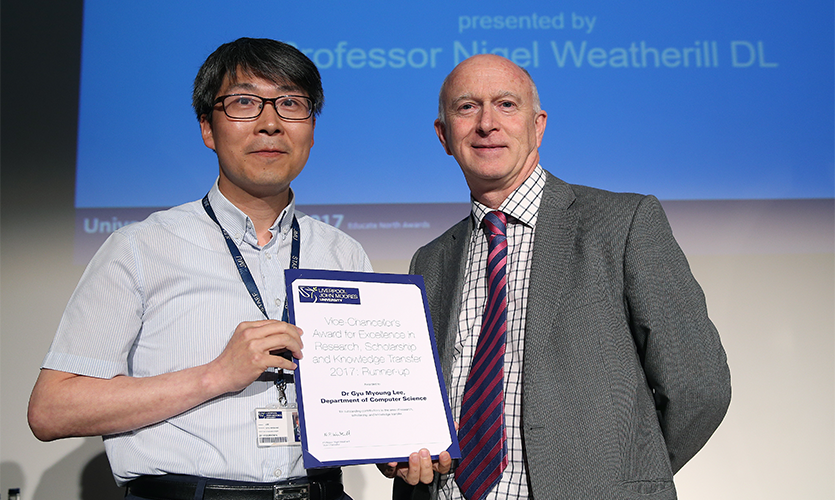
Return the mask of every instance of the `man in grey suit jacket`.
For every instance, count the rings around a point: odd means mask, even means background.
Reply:
[[[440,115],[434,126],[446,151],[457,160],[471,189],[473,214],[415,253],[410,272],[424,276],[441,362],[456,420],[478,333],[485,299],[484,256],[488,244],[479,224],[487,211],[502,210],[508,218],[507,311],[507,344],[504,365],[504,398],[508,464],[485,498],[634,499],[675,499],[673,475],[703,446],[725,416],[730,400],[730,375],[718,333],[707,315],[704,296],[675,240],[658,200],[650,196],[613,193],[563,182],[540,167],[538,151],[547,120],[529,74],[508,60],[494,55],[477,55],[463,62],[446,78],[440,94]],[[433,465],[424,450],[407,464],[381,466],[382,471],[395,479],[394,498],[463,498],[444,453]]]

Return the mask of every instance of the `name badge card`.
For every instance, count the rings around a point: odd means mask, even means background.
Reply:
[[[446,449],[454,458],[461,458],[439,361],[422,276],[297,269],[285,271],[290,322],[302,328],[304,346],[295,375],[304,466],[309,468],[355,464],[407,461],[410,453],[426,447],[434,457]]]

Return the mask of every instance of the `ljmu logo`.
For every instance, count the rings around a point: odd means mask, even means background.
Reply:
[[[359,288],[326,287],[318,286],[299,286],[298,291],[299,297],[299,301],[303,303],[327,303],[350,304],[360,304]]]
[[[300,286],[298,289],[300,302],[318,302],[318,296],[317,292],[319,287],[311,286]]]

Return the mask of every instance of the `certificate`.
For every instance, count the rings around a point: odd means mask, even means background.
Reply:
[[[308,468],[354,464],[406,461],[410,453],[426,447],[434,457],[446,449],[455,459],[461,457],[436,348],[422,276],[315,270],[285,270],[290,321],[303,330],[303,358],[299,360],[295,376],[304,466]]]

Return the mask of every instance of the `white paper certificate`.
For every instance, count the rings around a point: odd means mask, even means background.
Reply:
[[[411,453],[427,447],[434,457],[446,449],[456,459],[460,454],[439,363],[421,276],[314,270],[286,270],[286,279],[291,321],[303,330],[303,358],[299,360],[295,376],[301,421],[302,445],[305,468],[351,464],[405,461]]]

